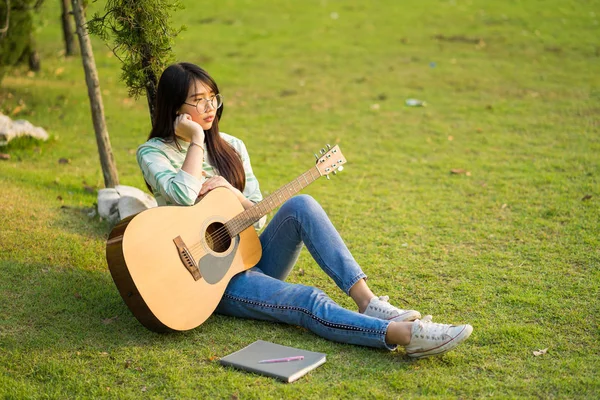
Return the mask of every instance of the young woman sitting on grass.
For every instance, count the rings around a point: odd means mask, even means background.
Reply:
[[[394,350],[399,345],[404,347],[409,357],[418,358],[445,353],[469,337],[472,331],[471,325],[452,325],[433,323],[430,316],[422,318],[418,311],[400,309],[389,303],[387,296],[376,297],[366,284],[366,276],[351,254],[321,206],[309,195],[298,195],[285,202],[261,234],[262,257],[256,266],[232,277],[216,310],[219,314],[277,322],[305,327],[320,336],[334,341]],[[246,210],[262,199],[258,181],[253,173],[246,147],[240,139],[219,131],[218,125],[223,113],[223,99],[215,82],[202,68],[189,63],[178,63],[168,67],[161,76],[158,87],[154,126],[147,142],[138,148],[137,158],[145,179],[151,188],[159,205],[191,206],[214,188],[223,187],[232,191]],[[358,312],[342,308],[318,288],[285,282],[299,255],[303,244],[321,268],[357,304]],[[256,224],[262,229],[263,220]]]

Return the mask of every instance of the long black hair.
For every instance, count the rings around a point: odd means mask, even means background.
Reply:
[[[165,69],[160,78],[158,84],[154,120],[154,124],[148,139],[159,138],[166,142],[173,142],[179,147],[175,134],[174,123],[179,109],[187,99],[190,86],[198,80],[212,90],[215,94],[219,94],[219,90],[215,81],[206,71],[194,64],[183,62],[171,65]],[[241,192],[245,186],[245,174],[240,156],[235,149],[220,137],[218,125],[224,108],[222,105],[216,112],[216,116],[210,129],[205,131],[205,141],[208,154],[208,160],[221,176]]]

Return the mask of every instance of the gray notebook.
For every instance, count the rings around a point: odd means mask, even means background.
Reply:
[[[276,378],[285,382],[293,382],[310,371],[326,362],[326,354],[304,350],[277,344],[265,341],[259,340],[244,348],[220,359],[220,364]],[[289,361],[283,361],[286,359],[292,359]]]

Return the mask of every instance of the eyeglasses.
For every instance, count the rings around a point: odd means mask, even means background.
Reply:
[[[215,110],[221,107],[223,103],[223,98],[221,94],[217,94],[207,98],[201,98],[194,104],[189,103],[185,102],[183,103],[191,106],[195,106],[197,110],[200,114],[207,112],[210,106]]]

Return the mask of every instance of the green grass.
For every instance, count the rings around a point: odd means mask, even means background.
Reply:
[[[264,193],[272,192],[311,166],[312,153],[328,143],[339,143],[349,165],[333,180],[316,182],[306,190],[321,202],[379,294],[389,294],[395,303],[433,314],[438,322],[470,322],[475,330],[468,342],[446,356],[413,362],[403,354],[329,342],[297,327],[215,316],[193,331],[163,335],[148,332],[135,319],[120,298],[107,269],[103,248],[111,226],[91,215],[97,194],[103,183],[80,58],[63,57],[58,5],[46,1],[36,34],[42,57],[42,71],[32,75],[19,67],[6,76],[0,89],[0,111],[46,128],[52,137],[46,142],[19,139],[0,149],[11,157],[0,162],[0,396],[4,398],[478,398],[599,398],[600,202],[600,2],[596,1],[349,1],[225,1],[189,4],[175,19],[189,28],[176,39],[176,58],[201,64],[216,78],[227,101],[221,129],[245,140]],[[145,188],[133,152],[148,137],[149,121],[145,99],[131,100],[119,79],[120,65],[103,43],[93,39],[108,127],[122,184]],[[325,352],[329,362],[292,385],[220,367],[217,359],[258,339]],[[304,252],[289,280],[319,286],[343,306],[353,306]],[[428,101],[425,108],[404,107],[407,97]],[[532,351],[546,348],[548,353],[537,358]],[[450,174],[451,169],[463,169],[470,174]]]

